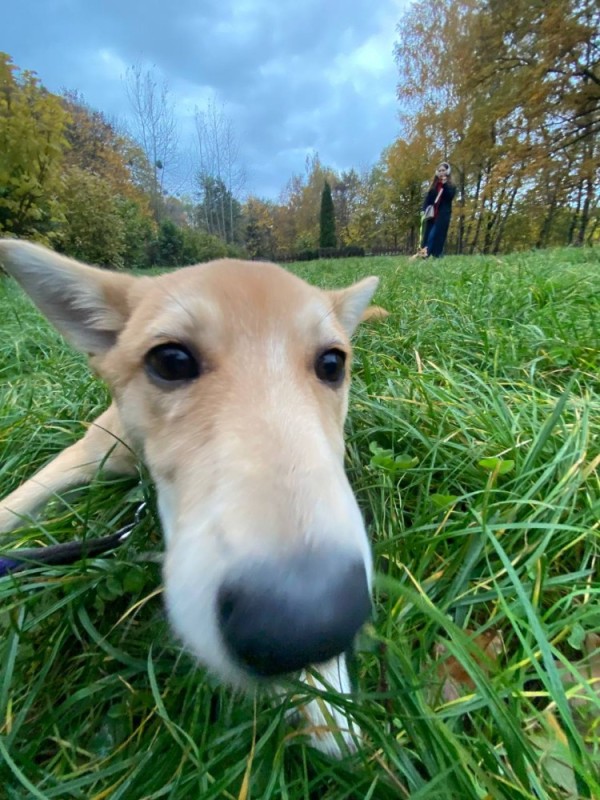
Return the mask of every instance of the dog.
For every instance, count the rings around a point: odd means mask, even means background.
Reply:
[[[173,631],[195,658],[224,683],[248,690],[291,674],[346,694],[351,688],[344,654],[370,613],[372,560],[364,523],[344,470],[344,422],[347,415],[351,357],[350,339],[362,318],[380,319],[388,312],[369,305],[379,280],[371,276],[341,291],[321,291],[276,265],[225,259],[180,269],[154,277],[141,277],[85,265],[30,242],[0,239],[0,263],[69,342],[89,356],[91,366],[109,386],[114,401],[85,434],[0,503],[0,530],[9,531],[38,514],[49,499],[90,480],[99,468],[116,475],[135,475],[138,458],[146,464],[157,491],[157,504],[165,541],[163,570],[167,616]],[[360,733],[345,713],[315,698],[301,710],[310,725],[312,744],[328,754],[339,755],[341,741],[354,750]]]
[[[425,259],[429,257],[427,245],[419,248],[415,254],[410,257],[410,260]]]

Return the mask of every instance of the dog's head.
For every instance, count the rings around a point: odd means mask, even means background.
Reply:
[[[111,388],[128,438],[144,460],[156,484],[166,546],[164,573],[168,611],[174,629],[200,660],[226,680],[242,684],[249,675],[268,676],[292,672],[325,661],[345,650],[368,614],[371,561],[363,522],[343,469],[343,429],[347,408],[351,354],[350,339],[377,286],[377,278],[368,278],[342,291],[323,292],[273,264],[221,260],[153,277],[137,277],[89,267],[32,244],[8,240],[0,243],[0,259],[40,308],[73,345],[92,356],[93,365]]]

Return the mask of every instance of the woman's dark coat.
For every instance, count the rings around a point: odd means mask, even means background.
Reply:
[[[450,221],[452,208],[452,201],[456,192],[456,187],[452,184],[446,183],[443,187],[441,197],[438,206],[437,214],[435,220],[428,220],[425,226],[424,236],[422,246],[426,245],[429,238],[432,227],[434,228],[433,234],[430,244],[428,255],[435,257],[440,257],[443,251],[446,239]],[[423,203],[423,212],[428,205],[433,205],[439,191],[435,184],[428,192]]]

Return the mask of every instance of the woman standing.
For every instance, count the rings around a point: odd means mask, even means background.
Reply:
[[[452,212],[452,201],[456,192],[456,188],[450,177],[451,173],[450,165],[446,162],[441,162],[437,168],[432,182],[423,204],[424,226],[420,255],[425,258],[430,257],[438,258],[442,256]],[[432,211],[427,212],[428,207],[432,207]]]

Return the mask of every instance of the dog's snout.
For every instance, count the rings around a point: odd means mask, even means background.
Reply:
[[[251,672],[264,677],[292,673],[310,665],[322,663],[343,652],[351,646],[353,638],[370,613],[371,603],[364,562],[352,557],[313,552],[278,562],[249,565],[238,575],[224,582],[218,593],[218,614],[221,633],[228,649],[235,659]]]

